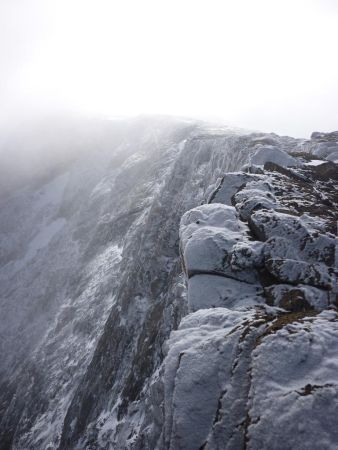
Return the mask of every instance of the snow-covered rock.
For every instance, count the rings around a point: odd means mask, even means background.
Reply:
[[[190,310],[193,311],[204,308],[225,307],[230,309],[234,309],[240,306],[250,306],[262,302],[262,298],[258,295],[263,291],[259,284],[253,284],[246,281],[241,281],[229,277],[205,274],[196,275],[189,279],[188,284],[188,305]]]
[[[317,316],[309,317],[286,325],[263,338],[252,354],[251,383],[248,406],[248,421],[247,442],[248,448],[255,450],[283,450],[287,448],[305,450],[325,449],[330,450],[337,448],[338,432],[336,425],[336,416],[338,412],[338,390],[337,381],[338,361],[337,357],[338,337],[338,328],[337,313],[333,311],[324,311]]]
[[[1,293],[0,342],[0,450],[146,450],[205,450],[335,449],[337,439],[335,420],[338,402],[335,377],[337,372],[337,237],[337,166],[330,161],[317,166],[304,164],[320,143],[337,145],[336,133],[319,135],[308,141],[212,126],[193,121],[146,118],[114,125],[111,142],[93,153],[89,152],[36,182],[1,198],[0,289]],[[250,167],[249,158],[256,152],[259,167]],[[249,172],[229,172],[238,170],[246,163]],[[297,162],[289,168],[290,157]]]
[[[221,441],[225,443],[240,422],[243,414],[243,400],[236,396],[237,383],[242,382],[244,391],[247,374],[241,374],[241,378],[235,371],[236,360],[240,357],[240,346],[245,347],[246,342],[241,344],[244,330],[248,328],[247,324],[255,318],[255,311],[232,311],[225,308],[214,309],[200,310],[184,318],[178,330],[172,333],[168,343],[169,351],[164,363],[165,369],[164,385],[165,389],[165,399],[164,403],[165,417],[165,443],[164,448],[172,450],[196,450],[202,448],[207,448],[208,436],[213,433],[215,426],[221,419],[224,406],[223,401],[230,405],[230,411],[225,411],[229,416],[231,421],[227,425],[227,429]],[[215,445],[210,448],[222,448]]]
[[[261,173],[252,175],[244,173],[226,174],[209,200],[213,203],[197,208],[205,214],[201,222],[194,221],[196,212],[186,213],[181,222],[181,247],[187,279],[189,309],[193,312],[184,318],[178,330],[172,333],[167,345],[169,350],[164,362],[165,377],[164,416],[164,449],[216,450],[255,449],[266,450],[336,448],[337,433],[333,418],[338,410],[338,393],[336,380],[337,342],[337,316],[336,307],[337,243],[332,231],[332,217],[338,217],[338,211],[323,208],[326,202],[336,205],[337,200],[330,179],[326,182],[313,165],[304,173],[301,164],[292,164],[300,169],[289,170],[278,165],[275,160]],[[217,222],[207,218],[223,214],[232,211],[231,230],[226,227],[224,219]],[[245,231],[237,242],[232,239],[239,228]],[[254,279],[241,279],[249,271],[256,275]],[[222,254],[228,265],[221,273]],[[318,203],[315,208],[308,208],[313,197]],[[332,416],[325,421],[326,404]],[[222,321],[223,316],[230,325],[230,329]],[[213,233],[210,222],[217,226]],[[223,202],[229,207],[224,210]]]
[[[326,159],[329,161],[336,162],[337,164],[338,160],[338,148],[337,151],[333,151],[333,152],[326,156]]]
[[[301,283],[323,288],[323,289],[332,290],[334,283],[334,269],[328,267],[322,263],[312,264],[302,261],[290,259],[279,258],[277,259],[269,259],[265,261],[265,266],[270,273],[282,282],[287,282],[291,284],[296,284]]]
[[[286,309],[286,310],[294,312],[305,311],[313,309],[320,311],[330,306],[330,296],[327,291],[311,286],[303,285],[299,284],[295,286],[288,284],[277,284],[265,288],[265,294],[268,304]]]
[[[184,266],[188,278],[197,277],[201,274],[209,274],[226,276],[251,283],[257,281],[254,271],[234,272],[231,265],[232,253],[232,249],[237,243],[248,241],[249,228],[238,220],[238,215],[234,207],[220,204],[208,204],[202,205],[186,213],[182,218],[180,226],[181,247]]]
[[[258,149],[251,158],[250,163],[255,166],[264,166],[265,163],[270,162],[275,163],[281,166],[298,166],[300,165],[299,161],[277,147],[278,146],[267,145],[266,146],[262,146],[258,148]]]

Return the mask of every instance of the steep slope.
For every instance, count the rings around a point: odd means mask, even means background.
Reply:
[[[251,266],[261,263],[259,242],[253,246],[251,232],[246,222],[255,208],[245,196],[245,188],[236,200],[236,206],[245,219],[240,221],[226,205],[224,212],[233,240],[240,243],[230,265],[223,260],[228,247],[218,247],[225,234],[216,220],[202,232],[197,243],[211,241],[211,246],[192,248],[190,260],[185,250],[184,270],[189,278],[187,296],[180,255],[179,224],[183,213],[208,201],[228,205],[233,194],[247,182],[257,183],[250,188],[259,191],[259,201],[270,207],[276,199],[267,195],[263,185],[280,181],[260,179],[264,174],[229,176],[230,184],[225,190],[224,173],[238,170],[244,165],[261,164],[279,152],[279,163],[305,163],[284,152],[318,151],[323,135],[308,142],[257,133],[250,134],[225,128],[214,128],[197,122],[161,119],[133,120],[116,133],[111,147],[98,148],[58,168],[58,173],[15,192],[1,203],[1,269],[1,339],[0,449],[117,449],[196,448],[198,444],[216,448],[229,435],[229,449],[247,441],[249,423],[245,422],[245,433],[233,433],[243,416],[251,386],[248,370],[256,342],[270,312],[265,305],[267,295],[262,289],[260,276]],[[231,264],[237,265],[228,296],[233,296],[231,312],[213,300],[212,309],[201,313],[201,302],[214,296],[202,290],[216,287],[213,283],[197,282],[204,277],[221,280],[217,291],[224,289],[223,280],[234,272]],[[196,415],[192,440],[192,425],[183,423],[181,431],[175,431],[182,417],[179,401],[185,402],[188,389],[193,410],[198,403],[201,411]],[[180,366],[182,385],[176,381],[176,358],[183,363],[181,354],[187,345],[193,362],[187,362],[187,371]],[[215,373],[231,372],[231,395],[223,397],[223,386],[214,378]],[[240,345],[241,350],[234,368],[223,356]],[[241,283],[242,307],[250,299],[251,309],[237,311],[237,283]],[[216,408],[217,433],[206,439]],[[204,381],[199,385],[199,358],[204,367],[208,366]],[[239,400],[233,415],[222,416],[235,399]],[[286,177],[294,187],[294,179],[273,169],[272,177]],[[215,248],[220,250],[221,258],[213,268],[201,265],[215,263]],[[204,359],[209,345],[211,355],[217,347],[219,358]],[[280,296],[272,292],[271,305],[280,302]],[[324,196],[327,189],[324,185],[315,187]],[[306,300],[311,303],[311,289],[306,291]],[[196,381],[190,372],[196,363]],[[300,190],[299,197],[304,200],[308,193]],[[262,305],[259,313],[254,309],[257,302]],[[325,285],[330,281],[324,273],[322,280]],[[201,257],[209,252],[209,260]],[[253,250],[248,258],[247,247]]]

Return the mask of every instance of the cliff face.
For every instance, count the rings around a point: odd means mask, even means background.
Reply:
[[[322,403],[328,402],[332,418],[337,407],[335,384],[335,275],[336,165],[332,162],[319,165],[309,164],[308,151],[333,162],[337,138],[317,133],[310,142],[257,133],[252,134],[191,122],[154,119],[133,123],[117,136],[111,148],[88,154],[60,169],[56,176],[18,191],[1,203],[1,341],[0,449],[120,449],[279,448],[283,431],[299,436],[315,434],[317,448],[333,448],[335,427],[322,415]],[[245,165],[248,171],[230,174]],[[311,413],[310,405],[316,405],[316,413]],[[280,412],[283,420],[275,421]],[[271,426],[278,427],[272,435]]]

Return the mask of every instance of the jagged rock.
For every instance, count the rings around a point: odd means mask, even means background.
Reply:
[[[241,224],[238,220],[238,215],[234,207],[221,204],[217,204],[213,203],[199,206],[187,212],[182,216],[180,224],[180,242],[183,253],[187,244],[195,232],[205,227],[213,228],[223,230],[228,229],[234,232],[242,232],[244,235],[247,230],[244,224]]]
[[[306,311],[314,309],[320,311],[328,307],[330,303],[329,300],[329,296],[328,292],[311,286],[306,286],[302,285],[292,286],[285,284],[279,284],[268,287],[264,289],[268,304],[272,306],[277,306],[292,312]]]
[[[230,261],[232,269],[235,271],[247,269],[251,269],[253,270],[264,266],[264,244],[260,242],[256,241],[249,241],[247,242],[239,242],[233,246],[231,254],[231,261]]]
[[[196,314],[209,314],[210,306],[217,312],[223,307],[238,311],[255,312],[256,324],[253,317],[235,328],[224,340],[224,345],[231,343],[238,331],[242,336],[238,343],[241,355],[233,364],[232,372],[229,376],[222,358],[214,365],[220,354],[210,350],[212,339],[209,333],[219,336],[211,325],[206,332],[205,321],[200,329],[202,338],[198,343],[198,356],[194,345],[174,348],[179,341],[183,345],[184,338],[168,346],[175,350],[175,365],[172,361],[171,379],[175,378],[174,396],[170,397],[169,432],[166,443],[168,449],[199,448],[204,450],[248,448],[259,450],[294,448],[316,450],[320,448],[331,449],[337,437],[332,420],[328,430],[320,413],[312,412],[311,403],[300,399],[311,395],[321,411],[326,409],[319,393],[322,388],[327,399],[331,393],[329,405],[334,415],[338,410],[338,389],[333,380],[334,372],[329,361],[336,354],[329,335],[337,328],[337,314],[327,309],[335,305],[335,238],[331,233],[331,215],[325,213],[316,218],[317,209],[306,210],[306,200],[310,206],[312,198],[307,193],[323,188],[317,182],[324,179],[315,166],[308,169],[286,169],[270,161],[264,170],[270,171],[255,175],[231,174],[225,176],[211,201],[223,198],[229,204],[233,204],[240,214],[234,220],[247,220],[254,241],[247,238],[247,231],[242,240],[227,248],[227,255],[231,255],[229,272],[224,272],[224,277],[200,273],[188,278],[188,300],[190,311],[197,311],[185,317],[187,321]],[[205,395],[211,398],[209,387],[204,387],[208,376],[213,381],[217,363],[222,380],[231,379],[231,385],[220,385],[224,391],[217,390],[219,397],[217,408],[215,396],[210,402],[213,408],[202,413],[199,405],[207,399],[193,389],[201,387]],[[202,241],[210,239],[207,232],[194,242],[194,253],[201,259],[219,258],[218,252]],[[264,284],[264,296],[260,282],[251,285],[232,278],[237,271],[242,276],[249,270],[259,274]],[[201,372],[192,368],[193,378],[188,377],[189,369],[183,362],[202,368],[205,363],[209,367]],[[186,433],[198,428],[199,422],[203,425],[192,442],[186,439]],[[318,435],[312,433],[311,422],[319,431]],[[273,430],[275,421],[278,425],[277,439]],[[281,422],[290,433],[284,434]],[[328,345],[330,355],[323,351]],[[281,315],[281,307],[288,312]],[[190,336],[197,336],[195,328]],[[266,301],[272,309],[263,306]],[[234,357],[224,356],[227,361]],[[280,418],[280,409],[285,412]],[[316,348],[311,348],[315,340]],[[320,199],[324,202],[325,194]]]
[[[262,166],[258,166],[251,164],[246,164],[248,165],[244,165],[241,170],[250,174],[264,174],[264,168],[263,170]]]
[[[227,205],[232,205],[232,198],[237,192],[247,181],[255,179],[254,175],[250,175],[242,172],[233,173],[225,174],[221,182],[209,199],[209,203],[221,203]]]
[[[211,204],[198,207],[183,216],[180,224],[181,249],[183,256],[184,267],[188,278],[202,274],[210,274],[226,276],[251,283],[257,282],[257,275],[253,270],[247,271],[243,270],[234,272],[231,264],[232,256],[232,249],[237,243],[247,241],[248,230],[247,226],[238,220],[238,216],[234,207],[217,204]]]
[[[275,209],[278,205],[276,198],[273,192],[273,189],[267,177],[257,177],[246,183],[244,188],[240,189],[234,196],[234,202],[242,220],[248,220],[254,211],[262,209]]]
[[[0,338],[0,449],[44,450],[50,447],[64,449],[87,447],[142,450],[154,448],[162,431],[161,415],[152,416],[148,397],[151,391],[149,383],[163,360],[162,344],[187,312],[186,288],[182,279],[178,233],[179,221],[185,212],[206,200],[207,191],[226,171],[239,169],[247,160],[249,136],[220,127],[216,134],[195,121],[144,118],[135,120],[107,121],[103,124],[109,130],[109,141],[102,143],[98,138],[92,150],[54,172],[45,174],[45,178],[1,198],[0,301],[1,305]]]
[[[333,289],[334,281],[334,268],[329,268],[323,264],[310,264],[304,261],[282,258],[277,259],[269,259],[265,261],[265,266],[271,274],[283,283],[284,282],[292,284],[296,284],[300,283],[307,284],[329,290]]]
[[[266,210],[275,209],[277,205],[274,195],[269,192],[267,192],[251,189],[241,191],[235,196],[236,206],[242,220],[248,220],[254,212],[262,209]]]
[[[319,141],[338,142],[338,131],[335,131],[333,132],[326,133],[322,132],[313,132],[311,135],[311,140]]]
[[[265,247],[266,254],[283,257],[286,252],[298,253],[298,258],[294,258],[301,260],[303,259],[309,262],[321,262],[330,266],[334,266],[336,244],[333,236],[329,234],[323,234],[309,227],[309,223],[307,223],[301,218],[295,216],[274,211],[258,211],[251,216],[248,223],[250,228],[257,237],[263,241],[270,240]],[[288,251],[288,244],[293,248]]]

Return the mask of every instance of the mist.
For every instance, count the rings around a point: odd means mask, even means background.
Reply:
[[[88,117],[133,116],[143,114],[167,114],[221,121],[229,125],[299,137],[308,137],[313,130],[327,131],[338,128],[338,62],[336,56],[338,10],[336,1],[311,0],[255,1],[244,0],[180,1],[141,1],[76,0],[44,1],[3,0],[0,6],[0,135],[12,130],[18,134],[22,125],[47,117]]]
[[[338,215],[338,22],[338,0],[0,0],[0,450],[197,450],[337,449],[338,373],[337,231]]]

